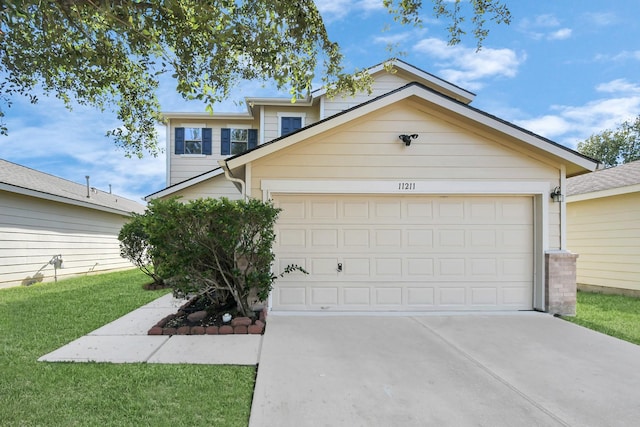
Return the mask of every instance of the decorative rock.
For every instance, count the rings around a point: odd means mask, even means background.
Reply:
[[[248,331],[247,326],[241,325],[239,325],[234,327],[234,333],[237,334],[247,334]]]
[[[208,314],[206,310],[202,310],[189,314],[186,319],[190,322],[195,322],[193,323],[199,322],[206,318]]]
[[[176,333],[176,328],[164,328],[163,331],[163,335],[175,335]]]
[[[148,335],[162,335],[163,333],[163,328],[158,326],[155,326],[148,331]]]
[[[190,327],[188,326],[182,326],[177,329],[177,334],[180,335],[188,335],[190,331]]]
[[[201,335],[205,334],[205,328],[201,326],[193,326],[192,328],[191,326],[190,334],[193,335]]]
[[[232,326],[228,325],[224,325],[224,326],[219,327],[219,334],[222,335],[233,334],[234,332],[234,330]]]
[[[259,320],[263,322],[266,320],[267,312],[266,306],[260,313]]]
[[[264,330],[264,325],[261,321],[259,326],[258,322],[260,321],[257,321],[256,324],[248,326],[248,333],[251,334],[262,334]]]
[[[250,318],[246,317],[238,317],[231,320],[231,326],[235,327],[238,326],[243,326],[247,327],[247,326],[251,325],[252,322]]]
[[[208,326],[205,331],[207,335],[218,335],[219,333],[219,328],[216,326]]]

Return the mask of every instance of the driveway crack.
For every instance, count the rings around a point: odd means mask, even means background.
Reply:
[[[564,426],[571,427],[571,424],[568,423],[539,403],[534,399],[513,385],[504,378],[467,352],[446,338],[431,327],[424,323],[419,321],[415,317],[411,317],[412,320],[420,325],[437,337],[444,343],[463,357],[505,386],[514,392],[535,407],[559,423]]]

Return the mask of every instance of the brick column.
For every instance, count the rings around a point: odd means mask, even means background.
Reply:
[[[576,312],[576,294],[577,290],[576,279],[576,261],[579,255],[566,251],[550,251],[545,254],[545,302],[546,310],[550,313],[571,316],[575,316]]]

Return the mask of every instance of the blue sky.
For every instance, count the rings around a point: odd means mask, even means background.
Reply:
[[[475,40],[468,35],[458,46],[447,46],[445,25],[429,17],[430,7],[425,7],[425,25],[421,28],[394,24],[382,5],[382,0],[323,0],[319,6],[331,38],[341,45],[348,70],[365,68],[383,61],[391,56],[386,47],[391,43],[404,54],[400,59],[478,94],[473,106],[572,148],[591,134],[613,127],[640,114],[640,0],[542,0],[538,1],[506,0],[513,16],[511,25],[490,25],[490,33],[481,51],[477,53]],[[69,112],[56,98],[40,97],[40,102],[33,106],[26,99],[15,98],[5,118],[9,129],[9,137],[0,136],[0,158],[81,183],[90,175],[91,185],[108,192],[110,184],[114,193],[136,200],[165,187],[165,156],[127,159],[104,134],[118,125],[115,115],[80,106]],[[247,82],[234,92],[229,100],[215,107],[216,112],[239,111],[238,102],[246,96],[277,96],[276,92],[261,82]],[[161,86],[160,99],[164,111],[204,111],[204,105],[184,102],[169,83]],[[164,128],[158,125],[160,144],[164,146]]]

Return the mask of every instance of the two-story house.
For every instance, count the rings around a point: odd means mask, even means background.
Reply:
[[[317,311],[538,310],[569,314],[575,310],[575,255],[566,251],[565,206],[563,199],[566,178],[595,170],[597,162],[554,142],[470,106],[475,94],[397,59],[392,73],[382,64],[368,69],[374,80],[372,94],[329,98],[322,89],[293,104],[286,98],[246,98],[247,112],[229,114],[167,113],[167,187],[147,198],[180,196],[185,200],[203,197],[254,198],[273,201],[282,211],[277,223],[276,271],[291,263],[303,266],[310,275],[290,275],[277,282],[269,302],[272,310]]]

